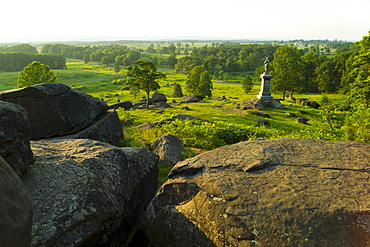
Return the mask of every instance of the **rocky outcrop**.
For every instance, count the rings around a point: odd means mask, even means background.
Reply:
[[[28,115],[27,111],[22,107],[18,105],[12,103],[0,101],[0,156],[2,156],[12,168],[16,173],[20,177],[22,177],[26,170],[28,166],[34,162],[34,156],[30,148],[30,135],[31,127],[29,122]]]
[[[27,174],[23,177],[23,181],[31,196],[35,211],[32,235],[32,246],[122,246],[128,243],[146,207],[156,191],[158,174],[157,165],[158,157],[149,150],[142,148],[120,148],[107,144],[86,139],[59,139],[53,140],[32,141],[32,148],[36,156],[36,162],[29,167]]]
[[[56,136],[61,136],[75,133],[92,123],[98,116],[107,111],[108,107],[105,103],[95,98],[77,90],[71,88],[63,84],[55,83],[45,83],[36,85],[29,87],[0,92],[0,100],[11,102],[19,105],[23,107],[28,111],[31,124],[31,139],[37,139]]]
[[[158,103],[161,102],[166,103],[167,101],[167,100],[166,96],[162,93],[155,92],[154,94],[153,92],[152,98],[154,102],[154,103]]]
[[[153,145],[153,152],[157,154],[159,157],[159,163],[171,166],[175,165],[175,164],[183,159],[182,151],[183,152],[185,151],[184,148],[182,141],[176,136],[170,134],[161,137],[154,142]]]
[[[252,109],[265,110],[268,106],[269,108],[282,109],[286,109],[286,107],[279,102],[280,101],[274,99],[270,100],[262,100],[257,98],[254,98],[250,99],[246,99],[242,101],[238,104],[238,107],[245,110],[248,109]]]
[[[199,155],[178,163],[169,174],[170,179],[162,186],[148,208],[141,229],[140,239],[143,245],[148,242],[153,246],[340,246],[344,247],[355,246],[367,246],[370,240],[370,193],[369,175],[370,165],[370,145],[359,143],[319,141],[292,139],[279,139],[275,140],[251,141],[222,147]]]
[[[183,96],[180,100],[180,103],[187,103],[198,102],[204,99],[204,97],[200,95],[185,95],[187,96]]]
[[[18,176],[2,157],[0,157],[0,245],[8,247],[26,247],[30,246],[31,240],[31,235],[33,211],[30,197],[26,190],[24,185]]]
[[[132,108],[133,107],[133,103],[130,101],[123,101],[125,102],[120,102],[109,106],[110,109],[115,109],[122,108],[126,110],[128,110]]]

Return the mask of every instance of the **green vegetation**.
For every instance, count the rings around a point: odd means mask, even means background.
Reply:
[[[18,78],[17,84],[19,88],[24,87],[28,87],[37,84],[52,82],[56,81],[57,77],[48,65],[43,64],[37,61],[34,61],[27,66],[19,73]]]

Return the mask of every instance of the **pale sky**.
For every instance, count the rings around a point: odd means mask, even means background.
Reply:
[[[345,40],[354,41],[361,40],[363,36],[367,36],[370,29],[370,0],[364,0],[229,0],[187,0],[183,1],[165,0],[106,0],[102,1],[84,0],[65,0],[61,1],[39,0],[8,0],[1,4],[0,26],[0,42],[7,42],[11,41],[26,42],[31,40],[38,41],[62,40],[84,39],[88,37],[99,37],[103,40],[124,39],[192,38],[255,39],[263,40],[270,39],[303,39],[307,40],[314,39]]]

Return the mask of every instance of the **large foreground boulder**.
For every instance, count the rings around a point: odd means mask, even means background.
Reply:
[[[141,217],[154,194],[157,188],[158,171],[157,166],[158,157],[149,150],[142,148],[120,148],[107,144],[86,139],[75,140],[71,139],[35,141],[31,143],[36,157],[36,162],[29,167],[27,174],[23,177],[23,181],[31,196],[35,211],[32,235],[32,246],[122,246],[128,243]]]
[[[31,235],[33,211],[30,197],[24,185],[18,176],[2,157],[0,157],[0,246],[13,247],[26,247],[30,246],[31,240]]]
[[[160,246],[333,246],[350,247],[367,246],[370,241],[370,182],[370,145],[361,143],[318,141],[293,139],[277,139],[245,142],[223,147],[199,155],[178,163],[169,174],[170,179],[160,189],[148,208],[142,225],[140,238],[143,245]]]
[[[55,136],[62,136],[77,132],[93,122],[98,116],[107,111],[108,107],[105,103],[95,98],[77,90],[71,88],[66,85],[57,83],[46,83],[35,85],[30,87],[11,90],[0,92],[0,100],[11,102],[19,105],[23,107],[28,111],[31,124],[31,139],[37,139]]]
[[[18,105],[12,103],[0,101],[0,156],[2,156],[17,174],[21,178],[25,172],[28,166],[34,162],[34,156],[30,148],[30,135],[31,127],[26,109]]]

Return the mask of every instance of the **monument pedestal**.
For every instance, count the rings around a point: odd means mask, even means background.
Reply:
[[[264,73],[260,75],[260,76],[262,80],[261,83],[261,88],[259,93],[257,96],[257,98],[262,100],[265,101],[269,101],[273,100],[273,97],[271,96],[270,89],[270,80],[272,79],[272,75],[271,75],[267,72]]]

